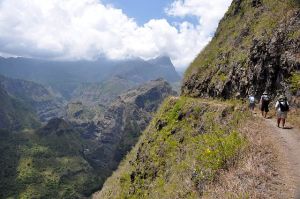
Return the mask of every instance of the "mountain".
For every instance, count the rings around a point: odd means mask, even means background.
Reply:
[[[180,81],[180,77],[176,72],[174,67],[169,58],[159,58],[147,61],[140,59],[134,59],[119,61],[108,60],[104,58],[93,61],[53,61],[24,58],[0,58],[0,74],[10,77],[32,81],[39,83],[61,93],[66,99],[69,99],[76,88],[82,85],[82,83],[100,83],[114,77],[118,76],[129,81],[141,84],[154,79],[163,78],[170,82],[176,82]]]
[[[241,114],[239,110],[243,107],[234,104],[214,101],[203,101],[198,99],[186,98],[182,97],[180,98],[171,98],[166,100],[154,117],[151,123],[144,132],[135,148],[127,155],[125,160],[120,165],[118,169],[105,183],[101,191],[95,194],[93,198],[201,198],[206,184],[208,184],[213,181],[221,169],[231,164],[235,156],[244,146],[244,141],[238,132],[239,127],[247,114]]]
[[[105,180],[117,166],[120,161],[137,141],[140,134],[145,129],[159,105],[167,96],[174,94],[170,85],[166,82],[162,80],[156,80],[126,92],[105,107],[98,105],[85,105],[80,102],[72,102],[67,105],[67,111],[64,118],[53,118],[48,121],[46,125],[34,130],[18,131],[18,133],[12,133],[7,130],[0,130],[0,164],[1,168],[0,177],[0,198],[86,198],[101,187]],[[1,99],[5,99],[12,100],[8,93],[0,89],[0,95]],[[21,116],[23,108],[17,107],[17,116]],[[28,116],[28,111],[26,117],[22,117],[32,122],[34,120]],[[3,100],[5,106],[10,105]],[[28,96],[32,99],[33,93]],[[2,107],[1,107],[0,114],[2,114]]]
[[[40,125],[37,118],[35,112],[34,114],[34,110],[31,109],[31,107],[19,100],[10,95],[9,94],[3,87],[0,83],[0,129],[6,129],[11,131],[23,129],[28,128],[35,128],[39,126]]]
[[[41,85],[33,82],[17,79],[8,78],[0,75],[0,84],[8,93],[8,94],[21,101],[35,111],[38,117],[41,122],[45,122],[54,117],[62,116],[61,108],[63,107],[64,102],[62,98],[58,97],[47,89]]]
[[[266,124],[258,116],[247,111],[246,104],[237,99],[245,98],[248,94],[253,93],[258,97],[266,89],[274,97],[284,92],[290,98],[299,97],[299,90],[300,36],[300,2],[292,0],[281,1],[263,0],[233,0],[229,9],[219,24],[218,28],[212,40],[193,62],[186,72],[181,90],[183,96],[168,98],[163,104],[141,136],[137,144],[121,163],[119,167],[105,183],[100,191],[94,194],[93,198],[187,198],[281,198],[281,187],[286,186],[275,176],[280,176],[274,162],[278,153],[268,160],[270,152],[266,152],[264,148],[271,148],[269,144],[264,143],[265,130],[258,125],[254,125],[257,120]],[[252,130],[258,128],[255,132],[261,136],[258,140]],[[261,163],[254,163],[257,158]],[[263,144],[257,147],[258,142]]]
[[[147,83],[134,89],[132,89],[122,94],[107,107],[88,107],[79,102],[70,104],[69,111],[67,112],[74,114],[68,114],[66,119],[71,122],[80,129],[83,129],[85,138],[91,140],[97,140],[98,146],[85,154],[86,157],[93,166],[100,169],[103,175],[104,176],[108,177],[113,170],[116,169],[120,161],[137,141],[142,131],[146,128],[152,117],[152,115],[157,109],[161,102],[168,96],[175,94],[170,85],[166,82],[160,79]]]
[[[86,146],[93,148],[94,143],[81,138],[81,132],[75,129],[67,122],[61,119],[54,118],[49,121],[47,125],[35,131],[27,131],[16,134],[10,134],[4,133],[0,134],[0,150],[1,157],[0,164],[1,168],[0,177],[0,198],[82,198],[88,195],[92,190],[97,188],[99,183],[104,180],[97,176],[97,171],[91,167],[84,157],[83,152]]]
[[[290,96],[291,95],[289,82],[293,71],[299,76],[300,64],[299,51],[300,41],[299,1],[288,0],[284,1],[269,1],[255,0],[251,1],[239,0],[234,0],[229,10],[221,21],[213,39],[199,55],[194,61],[186,72],[182,87],[182,93],[187,96],[202,97],[222,97],[227,99],[232,97],[243,98],[252,93],[259,97],[266,89],[274,98],[276,93],[285,93]]]
[[[116,98],[121,94],[130,89],[138,85],[138,83],[136,82],[130,81],[126,79],[119,76],[112,76],[112,77],[106,80],[99,83],[84,83],[82,84],[73,91],[70,101],[73,102],[79,101],[89,105],[96,104],[108,105]]]

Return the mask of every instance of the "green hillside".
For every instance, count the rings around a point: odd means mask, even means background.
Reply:
[[[298,0],[285,0],[281,1],[267,0],[234,0],[231,6],[221,21],[213,39],[197,57],[193,62],[186,72],[182,87],[182,93],[189,96],[216,97],[228,98],[235,97],[244,97],[248,94],[253,93],[258,96],[265,90],[272,92],[287,92],[290,88],[286,82],[291,76],[291,71],[295,71],[299,70],[300,61],[299,58],[300,33],[299,12],[300,4]]]
[[[118,169],[106,182],[100,192],[95,194],[94,198],[199,198],[213,198],[214,186],[218,181],[220,174],[239,168],[234,166],[240,164],[242,157],[250,157],[250,153],[254,154],[251,162],[255,162],[255,157],[263,159],[261,165],[243,165],[237,178],[259,183],[244,189],[242,184],[234,184],[236,193],[229,193],[225,187],[222,193],[224,198],[258,198],[267,196],[273,185],[266,185],[277,174],[273,173],[271,160],[267,160],[267,153],[262,148],[256,149],[251,146],[254,141],[249,140],[243,131],[253,127],[245,126],[250,120],[254,125],[255,119],[246,109],[245,104],[232,99],[245,97],[252,92],[258,98],[266,89],[274,97],[282,93],[288,95],[290,99],[299,98],[298,73],[300,66],[300,40],[299,36],[300,24],[299,15],[300,2],[292,0],[275,1],[271,0],[233,0],[232,4],[220,23],[213,39],[193,62],[186,72],[182,87],[182,96],[178,98],[171,98],[165,102],[153,119],[150,125],[144,132],[136,146],[121,164]],[[247,166],[268,168],[272,176],[252,179],[254,175]],[[212,196],[207,191],[208,186],[212,187]],[[264,192],[263,195],[255,195],[259,192]],[[277,185],[282,186],[278,180]]]
[[[25,104],[19,100],[9,95],[0,85],[0,129],[17,130],[28,128],[35,128],[39,126],[40,125],[33,110],[32,111],[31,107]]]
[[[248,112],[242,113],[240,104],[236,102],[230,102],[208,101],[197,99],[181,97],[180,99],[172,98],[166,101],[160,109],[143,135],[135,148],[127,157],[118,170],[105,184],[103,190],[94,198],[196,198],[202,195],[204,187],[207,183],[213,181],[219,171],[226,168],[234,163],[245,146],[246,141],[239,132],[239,127],[248,115]]]
[[[53,119],[46,126],[36,132],[30,131],[21,132],[17,134],[12,134],[5,131],[1,132],[0,137],[0,152],[1,156],[0,163],[1,168],[0,179],[0,198],[67,198],[81,198],[89,195],[92,191],[98,189],[98,184],[104,181],[97,174],[97,173],[84,158],[84,150],[93,147],[95,143],[82,139],[79,132],[73,129],[65,122],[59,119]]]

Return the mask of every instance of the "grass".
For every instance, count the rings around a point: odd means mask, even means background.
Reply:
[[[290,79],[290,83],[292,92],[296,93],[296,92],[300,90],[300,72],[295,73],[297,72],[293,73]]]
[[[285,183],[286,178],[280,174],[278,165],[283,165],[284,163],[278,156],[278,147],[270,134],[269,130],[264,128],[262,121],[257,118],[251,118],[251,121],[246,121],[239,130],[243,136],[247,138],[247,146],[242,155],[235,165],[226,170],[221,171],[217,179],[217,180],[211,182],[205,189],[203,198],[289,198],[293,197],[292,192],[288,190],[290,187]]]
[[[262,41],[268,42],[281,22],[285,24],[293,12],[299,6],[296,1],[290,0],[282,1],[262,0],[262,6],[258,8],[251,7],[251,0],[240,1],[242,2],[239,9],[236,3],[231,6],[221,21],[213,39],[201,52],[186,71],[185,75],[184,82],[197,81],[196,86],[201,83],[208,84],[208,88],[216,88],[217,85],[222,85],[226,80],[220,73],[228,74],[237,66],[248,70],[248,64],[249,50],[253,44],[253,40],[256,39]],[[294,38],[298,38],[299,34],[299,30],[296,28],[290,30],[289,37]],[[183,95],[189,95],[189,92],[193,92],[193,89],[183,89]],[[192,93],[190,96],[194,96]]]
[[[199,99],[180,97],[179,99],[171,98],[164,103],[149,127],[144,133],[136,146],[121,164],[116,172],[108,179],[99,193],[95,194],[93,198],[188,198],[192,199],[197,198],[291,198],[293,193],[287,190],[291,188],[286,178],[279,170],[279,165],[284,165],[284,159],[278,156],[278,147],[270,134],[271,132],[261,120],[253,116],[244,109],[245,105],[238,100],[223,101]]]
[[[78,198],[87,196],[101,184],[103,180],[96,170],[93,169],[84,158],[81,153],[83,145],[92,147],[94,143],[88,143],[80,138],[80,134],[75,131],[67,133],[57,136],[55,132],[41,136],[37,133],[32,131],[26,131],[17,133],[5,132],[0,132],[0,153],[1,157],[0,164],[1,168],[0,177],[0,198]]]
[[[243,113],[234,110],[242,107],[239,102],[231,102],[209,101],[182,97],[178,99],[171,98],[164,103],[149,127],[144,133],[135,149],[129,154],[118,170],[106,183],[101,193],[95,198],[196,198],[202,195],[206,185],[217,177],[220,170],[228,168],[233,164],[246,144],[246,141],[237,130],[241,121],[247,117],[247,112]]]

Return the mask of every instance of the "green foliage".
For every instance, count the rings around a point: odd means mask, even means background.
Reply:
[[[291,88],[292,92],[296,92],[300,90],[300,72],[297,72],[293,73],[290,79]]]
[[[139,143],[123,163],[118,172],[113,175],[113,177],[108,180],[100,194],[100,198],[196,198],[200,196],[206,183],[208,183],[215,179],[221,169],[225,169],[229,166],[234,163],[246,142],[237,131],[242,120],[246,118],[247,114],[240,111],[236,111],[240,105],[239,102],[230,102],[208,101],[182,97],[178,99],[171,98],[164,103],[159,111],[142,137]],[[157,124],[165,124],[160,126]]]
[[[234,66],[239,65],[246,69],[247,69],[247,61],[249,54],[249,50],[253,43],[253,39],[258,39],[262,40],[269,39],[273,35],[274,31],[282,20],[288,20],[288,12],[300,4],[295,5],[295,1],[290,0],[284,1],[262,0],[263,5],[258,8],[252,6],[252,1],[248,0],[240,1],[240,6],[237,2],[233,2],[231,6],[221,21],[213,39],[201,52],[192,63],[185,73],[185,81],[189,81],[193,75],[194,76],[193,81],[196,77],[200,82],[204,80],[208,77],[211,77],[210,84],[216,85],[220,82],[222,84],[226,78],[220,75],[219,71],[226,67],[226,71],[221,71],[222,73],[227,74]],[[299,38],[299,31],[297,30],[290,33],[290,37],[295,38]]]
[[[19,100],[12,97],[5,92],[0,85],[0,115],[1,119],[0,124],[0,128],[7,129],[11,130],[11,131],[15,130],[19,130],[29,128],[36,128],[40,126],[40,124],[38,121],[34,112],[30,107],[23,103]]]
[[[33,131],[25,131],[17,133],[5,132],[0,132],[0,165],[1,169],[0,176],[0,198],[6,198],[10,197],[15,198],[81,198],[89,195],[98,188],[99,184],[103,183],[102,177],[97,171],[93,169],[85,159],[82,153],[84,146],[93,147],[94,143],[88,142],[80,138],[79,132],[73,131],[58,136],[56,132],[52,132],[48,135],[40,135]]]

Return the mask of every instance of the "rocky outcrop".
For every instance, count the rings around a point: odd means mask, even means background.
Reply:
[[[84,83],[75,89],[73,93],[72,94],[70,101],[73,102],[79,102],[77,101],[83,102],[88,105],[96,105],[100,104],[106,106],[108,105],[120,95],[130,89],[138,85],[136,84],[138,83],[133,82],[121,77],[122,76],[114,76],[102,82],[96,83]]]
[[[218,97],[227,99],[232,98],[244,98],[251,93],[258,97],[265,91],[269,91],[273,97],[282,93],[290,97],[297,92],[292,93],[290,89],[290,78],[292,73],[300,70],[300,10],[298,4],[292,4],[288,1],[279,5],[255,0],[250,3],[242,0],[236,0],[220,23],[219,27],[213,40],[196,59],[188,71],[182,86],[182,91],[183,95],[198,97]],[[285,14],[284,18],[275,12]],[[233,22],[237,25],[230,27]],[[208,61],[209,57],[215,58]],[[229,34],[228,38],[223,36]]]
[[[65,133],[72,132],[73,130],[72,126],[67,122],[64,120],[60,118],[52,118],[43,128],[39,129],[38,133],[42,136],[45,136],[53,133],[59,136]]]
[[[85,137],[92,137],[97,139],[99,146],[93,153],[87,154],[87,158],[97,167],[115,169],[120,161],[137,141],[142,132],[147,126],[152,118],[152,114],[156,111],[158,107],[166,97],[175,94],[170,85],[166,82],[160,79],[148,83],[135,89],[130,90],[122,95],[110,105],[97,121],[88,124],[85,129],[88,129],[89,133],[85,133]]]
[[[164,99],[168,96],[176,94],[168,83],[161,79],[151,81],[134,89],[129,90],[118,97],[107,106],[97,105],[88,106],[80,102],[74,102],[67,105],[65,119],[68,125],[72,125],[73,129],[80,133],[81,139],[93,143],[93,146],[86,146],[82,153],[84,157],[94,169],[96,169],[102,178],[107,178],[118,165],[121,160],[136,143],[139,137],[151,120],[152,116]],[[55,119],[51,124],[66,124],[60,119]],[[60,132],[64,133],[62,128],[57,128],[59,129],[53,132]],[[50,121],[47,126],[58,126],[56,125],[50,125]]]

